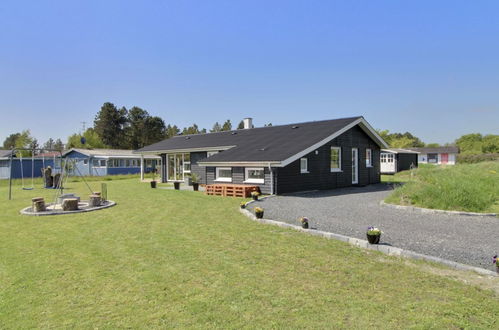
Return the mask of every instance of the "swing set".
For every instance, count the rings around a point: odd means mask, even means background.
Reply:
[[[10,169],[9,182],[9,200],[13,199],[12,198],[12,188],[13,166],[13,159],[15,154],[19,152],[19,156],[21,175],[21,185],[23,190],[34,190],[35,165],[35,152],[39,151],[43,152],[46,151],[55,153],[59,153],[58,159],[61,159],[61,175],[64,171],[62,164],[62,153],[60,150],[50,149],[28,148],[13,148],[10,155],[9,164]],[[26,186],[25,181],[24,168],[23,151],[27,151],[31,152],[31,186]],[[54,169],[56,166],[56,155],[53,156],[54,162]],[[42,159],[43,168],[45,168],[45,156]],[[62,185],[59,187],[55,187],[56,189],[60,189],[62,195],[63,189]]]

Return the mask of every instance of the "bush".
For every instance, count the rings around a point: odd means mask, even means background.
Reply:
[[[457,157],[457,162],[460,163],[469,163],[469,164],[473,163],[477,163],[487,161],[495,161],[499,160],[499,153],[490,153],[488,154],[458,154]]]
[[[386,200],[389,203],[405,205],[412,205],[426,208],[475,212],[499,212],[499,162],[483,162],[478,164],[461,164],[453,166],[441,167],[437,166],[417,168],[414,177],[405,184],[394,191]]]

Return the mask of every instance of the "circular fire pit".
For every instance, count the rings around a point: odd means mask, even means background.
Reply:
[[[82,201],[78,202],[78,209],[69,211],[64,211],[61,204],[56,204],[52,203],[46,205],[46,210],[38,212],[32,207],[34,206],[26,207],[19,212],[24,215],[37,216],[55,215],[68,214],[87,212],[108,208],[117,204],[113,201],[107,200],[109,201],[103,201],[97,206],[91,206],[89,201]]]

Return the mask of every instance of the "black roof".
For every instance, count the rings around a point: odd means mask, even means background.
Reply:
[[[323,140],[363,117],[358,116],[347,118],[272,126],[202,134],[176,136],[140,149],[136,152],[159,152],[190,149],[214,148],[219,147],[226,150],[210,157],[202,162],[261,162],[283,161]]]
[[[419,148],[416,147],[406,148],[410,150],[419,152],[423,154],[434,153],[459,153],[459,151],[458,147],[453,146],[449,146],[447,147],[432,147],[434,148],[429,147],[425,147]]]

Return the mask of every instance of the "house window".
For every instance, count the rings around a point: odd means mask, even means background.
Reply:
[[[434,164],[438,163],[438,154],[436,153],[430,153],[427,155],[428,161],[428,163],[436,163]]]
[[[216,180],[214,181],[231,182],[232,182],[232,171],[230,167],[224,168],[226,167],[217,167],[216,170]]]
[[[336,172],[341,171],[341,148],[339,147],[331,147],[331,151],[330,164],[331,172]]]
[[[263,168],[245,168],[245,181],[243,182],[254,183],[258,183],[262,184],[266,181],[264,181],[265,176]]]
[[[366,167],[372,167],[372,149],[368,149],[370,148],[366,149]]]
[[[106,160],[102,160],[94,159],[93,162],[93,166],[96,167],[106,167]]]
[[[300,172],[303,173],[309,173],[308,170],[308,159],[306,158],[301,158],[300,161]]]
[[[3,161],[0,161],[0,167],[9,167],[9,161],[5,160],[1,160]]]
[[[88,159],[84,159],[83,162],[84,165],[88,165]]]

